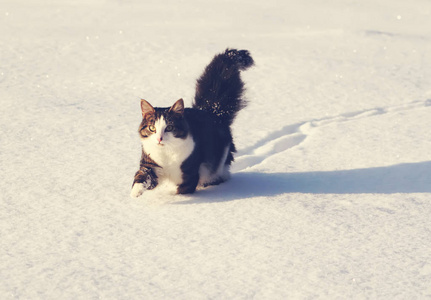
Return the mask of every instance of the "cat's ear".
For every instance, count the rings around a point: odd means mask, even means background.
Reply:
[[[150,114],[155,112],[155,110],[151,104],[145,100],[143,99],[141,99],[141,107],[142,115],[145,119],[145,115]]]
[[[183,99],[178,99],[174,104],[169,110],[169,112],[175,113],[178,114],[183,114],[184,112],[184,103]]]

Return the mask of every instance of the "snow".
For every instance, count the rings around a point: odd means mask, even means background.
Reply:
[[[341,299],[422,299],[431,297],[431,132],[431,4],[428,0],[407,1],[273,1],[139,1],[135,0],[23,1],[3,0],[0,10],[0,197],[0,299],[250,299],[336,298]],[[173,186],[162,186],[138,198],[130,198],[131,185],[140,160],[140,142],[137,130],[141,117],[139,105],[141,97],[158,106],[169,106],[182,97],[190,107],[196,79],[214,55],[230,47],[250,50],[257,66],[243,73],[250,105],[239,114],[232,128],[238,150],[230,182],[200,190],[192,195],[173,195]]]

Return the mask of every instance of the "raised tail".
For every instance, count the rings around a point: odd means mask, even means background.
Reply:
[[[217,54],[206,68],[201,76],[197,81],[195,99],[193,104],[193,108],[210,112],[217,116],[221,122],[226,124],[231,125],[235,117],[236,113],[246,105],[245,101],[242,97],[244,90],[244,84],[240,76],[240,71],[245,70],[255,63],[247,50],[226,49],[225,53]]]

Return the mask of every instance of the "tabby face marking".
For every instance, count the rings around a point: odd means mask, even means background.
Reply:
[[[156,120],[154,126],[152,127],[154,131],[153,130],[153,135],[149,137],[155,139],[154,143],[155,142],[157,142],[158,145],[163,146],[164,146],[164,138],[165,134],[165,130],[167,127],[167,125],[164,116],[161,116],[160,118]],[[169,132],[166,132],[166,136],[168,133]]]
[[[147,101],[143,100],[141,102],[143,120],[140,126],[139,132],[143,141],[147,139],[154,144],[161,146],[167,145],[174,140],[172,139],[178,138],[185,139],[188,134],[187,124],[184,119],[184,107],[183,100],[179,99],[171,108],[153,108]]]

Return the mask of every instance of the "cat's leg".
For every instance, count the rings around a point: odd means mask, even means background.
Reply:
[[[192,173],[183,174],[183,182],[179,185],[178,186],[177,190],[177,194],[187,194],[195,192],[197,186],[199,181],[199,175],[198,170],[196,170]]]
[[[199,184],[205,187],[213,185],[218,185],[226,181],[230,178],[230,165],[233,159],[232,152],[234,148],[233,144],[228,144],[224,149],[223,153],[215,171],[213,167],[209,164],[202,164],[199,171],[200,179]]]
[[[187,194],[195,192],[197,186],[199,181],[199,171],[200,165],[201,160],[198,154],[198,151],[195,151],[185,160],[181,166],[182,175],[182,179],[183,179],[182,183],[178,185],[177,190],[177,194]]]
[[[140,170],[136,172],[133,183],[131,192],[130,196],[135,198],[140,196],[145,190],[149,190],[154,189],[157,185],[158,183],[157,176],[152,168],[141,168]]]

